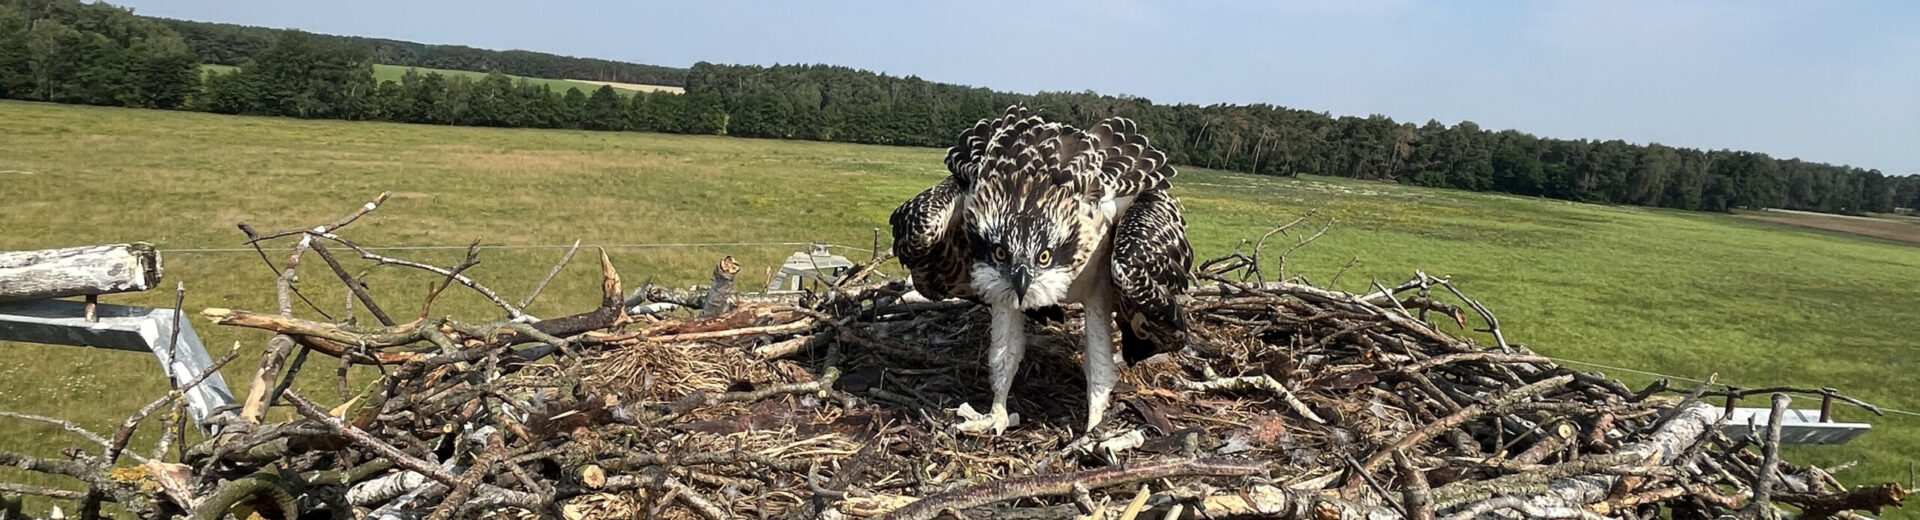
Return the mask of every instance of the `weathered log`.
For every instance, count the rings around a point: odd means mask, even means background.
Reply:
[[[99,245],[30,251],[0,252],[0,301],[20,301],[141,291],[151,289],[159,282],[162,272],[159,253],[148,243]]]

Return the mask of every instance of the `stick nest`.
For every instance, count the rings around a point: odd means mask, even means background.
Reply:
[[[89,495],[120,502],[140,517],[259,515],[268,518],[929,518],[951,513],[963,518],[1704,518],[1776,515],[1783,505],[1817,517],[1900,504],[1906,492],[1895,485],[1846,488],[1825,469],[1778,461],[1776,435],[1729,439],[1718,430],[1719,407],[1699,403],[1709,389],[1631,388],[1597,374],[1571,371],[1506,340],[1492,314],[1441,278],[1419,273],[1403,284],[1358,294],[1322,289],[1302,280],[1264,281],[1260,249],[1204,263],[1186,306],[1192,328],[1186,347],[1124,369],[1104,424],[1086,432],[1080,312],[1070,308],[1065,322],[1029,323],[1030,344],[1009,404],[1023,421],[999,437],[953,433],[958,404],[987,402],[987,312],[971,303],[915,301],[902,281],[873,279],[876,261],[804,294],[739,294],[710,289],[624,292],[603,251],[604,296],[598,307],[574,316],[536,320],[453,268],[389,261],[333,233],[377,202],[336,225],[252,237],[300,237],[278,287],[284,303],[299,295],[290,275],[313,242],[337,244],[381,264],[432,270],[495,300],[509,319],[488,324],[433,317],[376,327],[309,321],[292,316],[209,308],[213,322],[274,332],[247,403],[208,421],[219,432],[130,482],[90,480]],[[284,359],[298,348],[380,368],[384,376],[360,394],[294,386]],[[269,406],[290,406],[301,415],[284,423],[261,422]],[[714,288],[730,288],[738,264],[716,268]]]

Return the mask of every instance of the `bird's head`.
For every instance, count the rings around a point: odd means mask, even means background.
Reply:
[[[971,279],[976,292],[992,304],[1011,304],[1023,309],[1051,306],[1063,299],[1072,280],[1074,258],[1080,244],[1079,219],[1071,211],[1073,194],[1066,187],[1038,185],[1021,186],[1014,182],[1007,190],[984,189],[977,192],[971,205],[967,231],[972,259]]]

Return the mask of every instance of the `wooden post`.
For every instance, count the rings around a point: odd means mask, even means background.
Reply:
[[[730,255],[722,258],[713,271],[712,282],[708,290],[704,304],[699,316],[703,318],[719,315],[731,308],[732,288],[736,276],[740,270],[740,266]]]
[[[1833,393],[1828,391],[1823,390],[1823,396],[1820,410],[1819,423],[1826,423],[1831,422],[1831,413],[1833,398]]]
[[[143,243],[124,244],[87,246],[31,251],[0,252],[0,302],[40,300],[76,296],[86,296],[147,290],[155,286],[161,278],[160,254],[150,245]]]

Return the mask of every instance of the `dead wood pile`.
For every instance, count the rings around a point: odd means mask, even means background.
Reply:
[[[254,245],[283,237],[295,242],[276,282],[281,307],[274,314],[211,308],[202,313],[215,323],[272,332],[245,403],[217,425],[219,433],[170,455],[164,445],[143,465],[111,471],[138,419],[172,403],[177,391],[134,418],[98,453],[77,449],[64,461],[0,452],[1,464],[78,478],[88,491],[0,487],[78,501],[83,518],[109,500],[144,518],[533,518],[1019,518],[1676,518],[1776,516],[1784,507],[1822,518],[1899,504],[1905,492],[1896,485],[1845,488],[1825,469],[1780,461],[1773,436],[1729,440],[1717,430],[1718,408],[1699,402],[1706,389],[1629,388],[1600,374],[1571,371],[1506,340],[1492,314],[1441,278],[1418,274],[1404,284],[1357,294],[1321,289],[1302,280],[1265,281],[1260,249],[1205,263],[1188,309],[1195,328],[1188,348],[1126,369],[1106,423],[1085,433],[1077,312],[1064,323],[1037,324],[1010,406],[1025,419],[1001,437],[977,437],[948,431],[960,402],[986,403],[986,312],[970,303],[914,301],[903,282],[869,280],[885,254],[826,288],[799,296],[734,295],[725,290],[625,292],[602,251],[603,301],[582,314],[538,320],[487,287],[461,274],[475,260],[444,268],[374,254],[335,232],[383,202],[384,196],[347,218],[316,228],[261,235],[242,225]],[[479,323],[436,316],[396,321],[339,264],[342,249],[375,263],[430,270],[499,304],[507,320]],[[332,323],[295,317],[296,271],[309,253],[321,258],[381,325]],[[376,383],[356,393],[343,375],[332,388],[300,388],[291,377],[312,353],[380,369]],[[729,286],[739,267],[727,260],[714,273],[717,288]],[[266,421],[270,406],[298,412],[292,421]],[[1486,346],[1456,332],[1481,323]],[[631,317],[633,307],[664,312]]]

